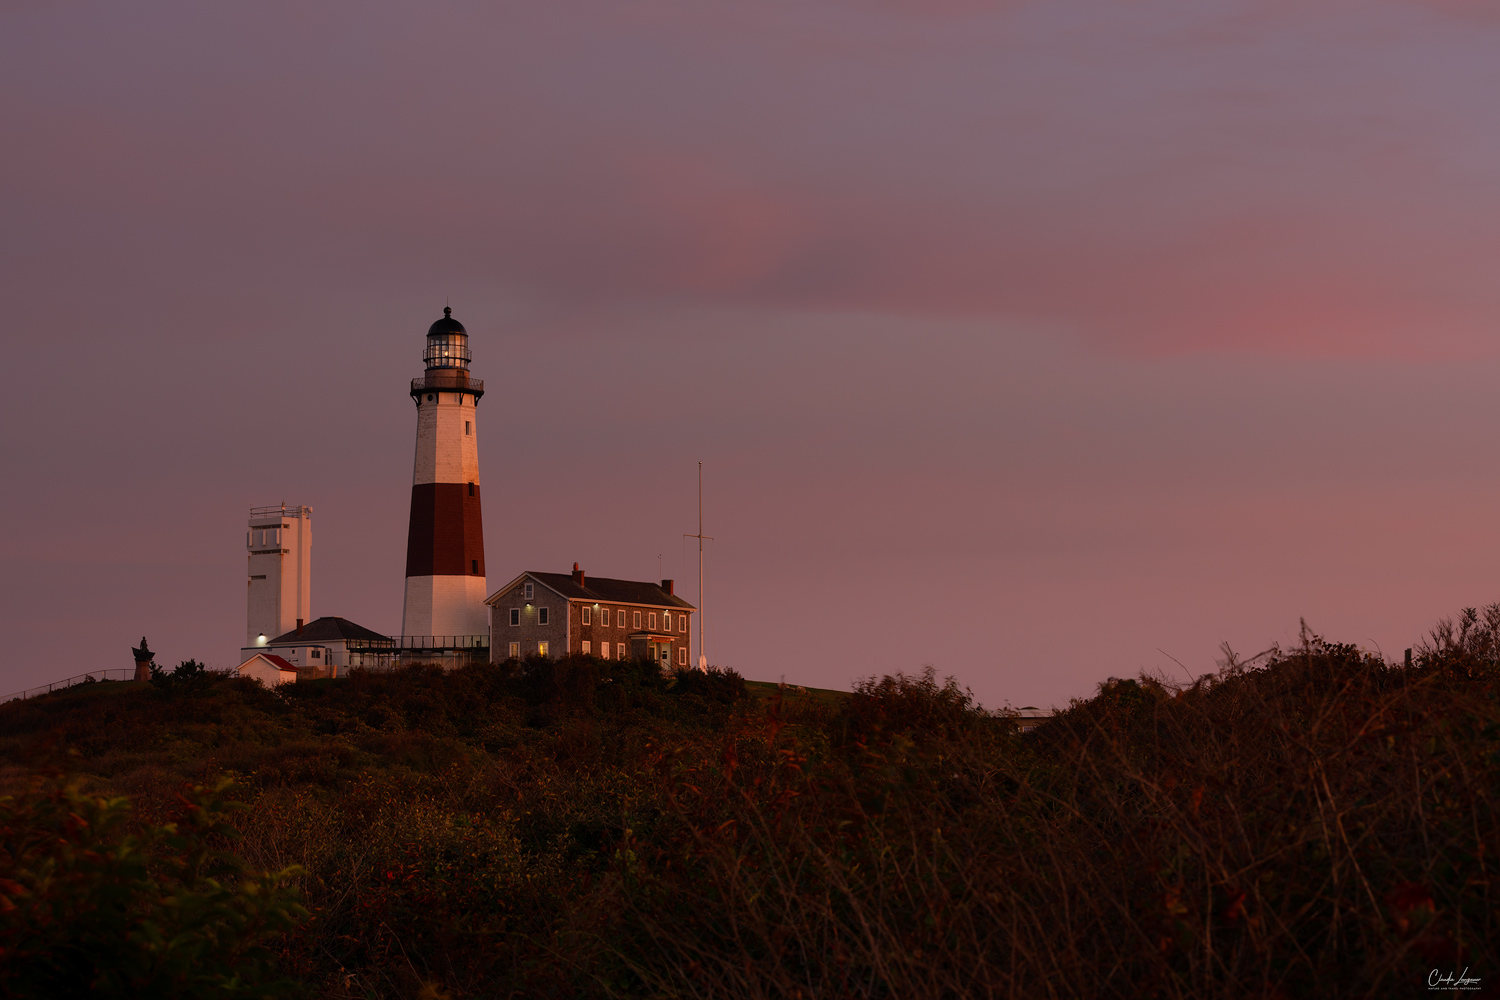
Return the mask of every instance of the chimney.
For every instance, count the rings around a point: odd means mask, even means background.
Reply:
[[[674,595],[674,580],[670,579],[665,579],[661,581],[661,588],[669,595]]]
[[[585,572],[580,569],[579,563],[575,562],[573,565],[572,576],[574,583],[581,588],[585,586],[586,576]]]
[[[300,634],[303,629],[304,625],[304,619],[298,618],[296,621],[296,627],[295,632]]]

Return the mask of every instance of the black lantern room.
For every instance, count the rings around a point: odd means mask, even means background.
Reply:
[[[466,330],[462,324],[451,317],[451,308],[445,306],[443,318],[432,324],[427,334],[424,360],[429,371],[436,369],[458,369],[467,370],[471,357]]]

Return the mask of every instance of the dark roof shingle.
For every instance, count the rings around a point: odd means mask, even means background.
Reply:
[[[527,574],[570,600],[583,600],[604,603],[636,604],[697,610],[690,603],[675,595],[669,594],[658,584],[645,582],[586,576],[584,586],[580,587],[570,574],[529,572]]]
[[[316,643],[355,639],[392,641],[390,637],[381,634],[340,617],[322,617],[306,624],[301,630],[296,629],[268,641],[267,645],[290,643]]]

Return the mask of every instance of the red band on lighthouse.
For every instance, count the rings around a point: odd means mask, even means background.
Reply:
[[[439,483],[414,484],[412,491],[406,569],[407,577],[439,575],[485,575],[485,568],[479,490],[476,483],[471,493],[467,484]]]

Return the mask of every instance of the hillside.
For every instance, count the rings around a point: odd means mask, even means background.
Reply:
[[[1493,649],[1465,630],[1401,668],[1320,640],[1180,689],[1149,680],[1112,681],[1027,737],[930,675],[869,681],[852,694],[750,690],[732,673],[663,678],[649,666],[576,661],[360,676],[265,691],[248,682],[199,675],[160,685],[103,684],[0,707],[4,790],[18,793],[41,776],[67,774],[89,791],[132,796],[136,824],[159,822],[181,808],[182,785],[233,777],[246,804],[234,850],[258,870],[302,866],[296,881],[312,917],[276,942],[279,968],[324,996],[809,996],[1343,996],[1415,991],[1433,968],[1468,965],[1492,987],[1500,976],[1493,860],[1500,851],[1500,713]]]

